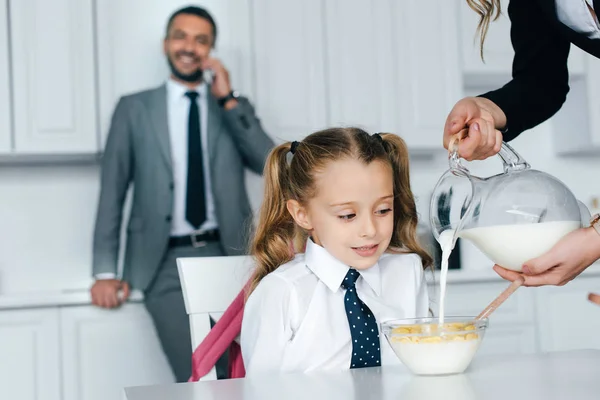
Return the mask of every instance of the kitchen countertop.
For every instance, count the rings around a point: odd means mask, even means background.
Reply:
[[[81,289],[76,289],[57,291],[26,293],[0,295],[0,310],[7,309],[16,309],[36,308],[65,306],[88,305],[92,304],[89,289]],[[143,295],[141,291],[134,290],[130,293],[129,302],[139,302],[143,301]]]
[[[464,269],[460,270],[449,270],[447,279],[449,283],[466,283],[489,282],[500,282],[504,281],[492,268],[491,264],[490,267],[485,269],[475,270]],[[600,262],[596,262],[586,269],[580,276],[600,276]],[[425,274],[427,280],[429,284],[439,285],[441,272],[436,269],[433,282],[432,281],[432,276],[431,271],[427,271]]]
[[[124,388],[127,400],[198,400],[229,399],[264,400],[284,398],[288,400],[301,399],[343,399],[347,400],[390,399],[419,400],[426,399],[465,400],[503,400],[507,399],[540,400],[560,400],[569,399],[586,400],[599,399],[600,381],[597,377],[600,366],[600,350],[583,350],[577,351],[524,355],[504,355],[476,357],[466,373],[447,376],[412,376],[399,366],[388,366],[356,369],[339,372],[269,375],[246,378]]]
[[[87,305],[91,304],[91,297],[88,288],[82,286],[82,288],[43,292],[24,293],[0,295],[0,310],[68,306]],[[486,269],[476,270],[450,270],[448,274],[448,283],[474,283],[497,282],[505,282],[490,268]],[[439,285],[440,279],[440,271],[435,271],[433,278],[431,271],[426,271],[426,279],[430,285]],[[600,276],[600,263],[597,262],[581,274],[583,276]],[[132,290],[129,300],[131,302],[143,302],[143,296],[142,291]]]

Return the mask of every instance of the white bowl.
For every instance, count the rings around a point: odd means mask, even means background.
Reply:
[[[383,333],[397,356],[415,375],[444,375],[462,373],[467,369],[478,350],[488,324],[488,319],[477,320],[473,317],[446,317],[442,326],[439,323],[438,318],[425,318],[394,320],[381,323]]]

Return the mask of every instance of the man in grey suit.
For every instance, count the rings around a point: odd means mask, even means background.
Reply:
[[[231,89],[228,73],[220,61],[210,56],[217,34],[217,27],[211,15],[200,7],[186,7],[175,12],[169,20],[164,41],[164,51],[171,69],[171,75],[166,83],[157,88],[122,97],[115,108],[102,162],[101,190],[94,235],[93,256],[93,271],[96,281],[91,290],[93,304],[107,308],[116,307],[128,298],[130,286],[144,291],[146,307],[152,317],[164,351],[178,382],[187,381],[191,372],[191,345],[188,318],[186,314],[175,260],[179,257],[235,255],[244,253],[246,246],[245,239],[251,225],[251,209],[245,188],[244,167],[262,174],[265,158],[274,144],[262,128],[249,102]],[[133,184],[133,199],[129,223],[122,280],[117,278],[117,262],[124,200],[129,184]],[[207,71],[212,71],[213,78],[210,84],[204,79]]]

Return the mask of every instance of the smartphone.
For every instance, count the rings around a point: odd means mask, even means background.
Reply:
[[[210,70],[211,69],[207,69],[203,71],[203,78],[207,84],[212,84],[214,80],[214,71]],[[216,50],[217,49],[212,49],[210,53],[209,58],[218,58],[218,54]]]
[[[214,73],[211,69],[207,69],[203,71],[203,79],[208,85],[212,84],[214,77]]]

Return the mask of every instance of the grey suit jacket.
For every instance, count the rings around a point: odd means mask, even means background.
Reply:
[[[122,97],[115,108],[102,160],[101,187],[93,241],[93,274],[106,273],[116,273],[123,205],[128,187],[133,182],[133,200],[130,219],[128,224],[123,276],[133,287],[144,290],[152,280],[167,249],[171,226],[171,215],[173,208],[173,174],[167,116],[167,99],[166,85],[157,88]],[[243,254],[247,247],[247,240],[252,220],[251,209],[245,188],[244,172],[245,166],[258,173],[262,173],[266,158],[274,143],[263,130],[251,104],[244,98],[240,98],[238,106],[228,112],[219,107],[212,94],[208,99],[208,111],[207,130],[212,188],[223,249],[226,255]]]

